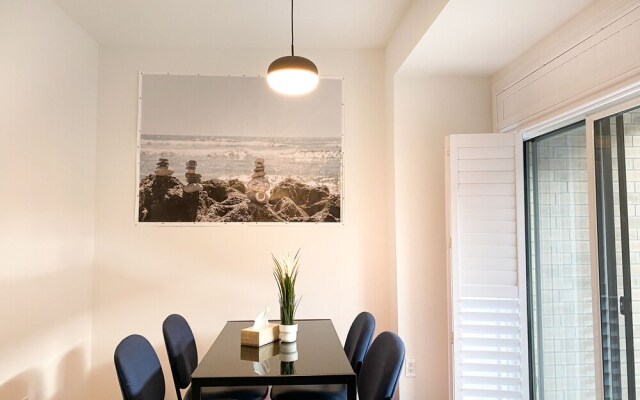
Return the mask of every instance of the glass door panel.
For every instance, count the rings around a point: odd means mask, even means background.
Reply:
[[[604,396],[606,400],[636,400],[640,355],[636,352],[640,347],[639,339],[634,339],[634,332],[640,332],[640,303],[640,205],[640,108],[606,117],[594,123],[596,174],[596,195],[598,211],[598,241],[601,317],[601,329],[603,356]]]
[[[531,391],[531,398],[540,400],[571,399],[587,400],[596,398],[594,335],[592,296],[592,279],[590,257],[586,128],[583,122],[528,141],[525,148],[527,197],[527,222],[528,264],[527,273],[528,287]]]

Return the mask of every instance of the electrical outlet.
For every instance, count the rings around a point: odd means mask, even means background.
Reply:
[[[415,359],[407,359],[406,362],[406,376],[409,377],[416,377],[416,363]]]

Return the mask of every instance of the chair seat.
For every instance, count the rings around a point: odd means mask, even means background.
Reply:
[[[202,400],[219,400],[223,399],[236,400],[261,400],[266,398],[268,391],[268,386],[238,386],[236,387],[212,387],[202,388],[201,397]],[[185,395],[183,400],[191,400],[191,388],[189,388]]]
[[[271,390],[271,399],[274,400],[347,400],[347,394],[346,385],[335,385],[301,385],[279,386],[273,386]]]

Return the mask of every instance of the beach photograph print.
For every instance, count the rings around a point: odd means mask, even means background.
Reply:
[[[342,149],[343,127],[342,79],[323,78],[315,91],[305,96],[286,96],[275,93],[268,86],[265,78],[154,74],[141,74],[140,107],[138,141],[138,171],[137,218],[139,223],[339,223],[342,219],[343,153]]]

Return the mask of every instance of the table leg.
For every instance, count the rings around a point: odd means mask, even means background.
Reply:
[[[357,382],[356,377],[354,374],[353,377],[348,381],[347,386],[347,400],[356,400],[357,398]]]
[[[192,381],[191,386],[191,399],[194,400],[200,400],[201,396],[201,388],[199,384],[194,381]]]

